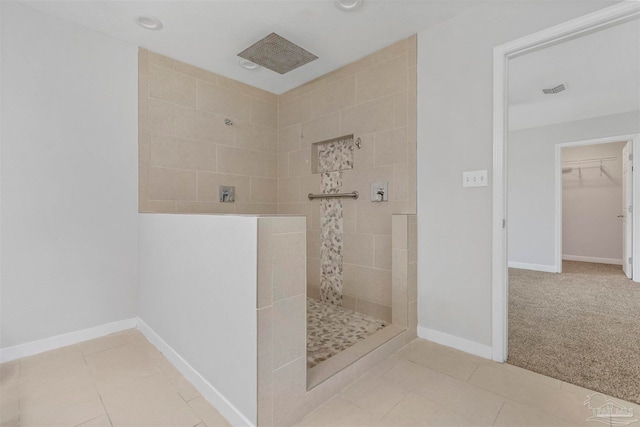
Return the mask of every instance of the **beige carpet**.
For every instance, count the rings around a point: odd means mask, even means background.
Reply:
[[[625,277],[620,266],[564,261],[562,274],[509,269],[509,352],[508,363],[536,372],[633,402],[640,403],[640,284],[633,282]]]

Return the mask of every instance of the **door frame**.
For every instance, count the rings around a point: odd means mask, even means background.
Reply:
[[[634,154],[640,147],[640,134],[630,134],[585,140],[559,143],[555,145],[555,184],[555,216],[554,214],[555,228],[554,238],[555,242],[555,271],[559,274],[562,270],[562,199],[562,149],[564,148],[604,144],[625,141],[631,141]],[[640,159],[638,155],[633,155],[632,160],[633,171],[632,172],[632,205],[635,206],[640,202],[640,174],[636,173],[639,169],[640,165]],[[637,256],[640,255],[640,247],[638,244],[638,226],[640,223],[640,213],[636,208],[631,217],[632,225],[632,258],[638,260]],[[632,268],[633,281],[640,282],[638,275],[640,271],[640,265],[633,263]]]
[[[492,231],[492,359],[499,362],[505,362],[508,352],[508,289],[506,212],[507,204],[507,163],[506,159],[507,149],[507,94],[508,60],[517,56],[593,32],[640,16],[640,2],[623,2],[499,46],[493,49],[493,206]],[[638,188],[634,184],[634,191]]]

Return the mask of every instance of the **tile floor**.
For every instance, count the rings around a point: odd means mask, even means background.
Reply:
[[[311,368],[353,345],[386,326],[386,322],[367,315],[313,299],[307,297],[307,369]]]
[[[622,425],[604,418],[588,421],[594,411],[584,405],[592,391],[510,365],[497,363],[417,338],[373,369],[355,383],[347,387],[296,425],[298,427],[360,426],[365,427],[390,426],[527,426],[585,426]],[[633,417],[623,419],[632,427],[640,427],[640,406],[612,399],[633,411]],[[591,402],[604,402],[604,396],[599,396]]]
[[[346,427],[407,426],[594,426],[609,425],[607,418],[587,422],[593,411],[583,404],[593,392],[585,389],[509,365],[496,363],[417,338],[303,419],[297,426],[342,426]],[[137,330],[130,330],[116,334],[0,365],[0,426],[171,426],[211,427],[229,425]],[[615,400],[633,411],[634,416],[626,420],[631,427],[639,427],[640,406]]]
[[[0,427],[14,426],[55,427],[59,426],[108,427],[155,426],[221,427],[230,425],[166,359],[138,330],[129,330],[0,365]]]

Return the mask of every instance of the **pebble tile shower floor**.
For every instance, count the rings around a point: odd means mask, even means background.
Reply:
[[[308,369],[344,350],[388,325],[385,322],[370,316],[330,304],[324,303],[311,298],[307,298],[307,365]]]

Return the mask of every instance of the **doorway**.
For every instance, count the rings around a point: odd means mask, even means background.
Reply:
[[[560,255],[556,260],[556,272],[561,273],[563,269],[563,261],[569,261],[619,265],[627,278],[632,278],[632,259],[633,223],[630,218],[632,211],[633,168],[632,163],[632,141],[616,137],[557,144],[556,149],[556,171],[555,175],[556,201],[556,254]]]
[[[507,219],[507,136],[509,132],[507,107],[508,103],[508,79],[509,61],[513,58],[608,28],[637,19],[640,14],[640,5],[635,3],[621,3],[577,19],[495,48],[494,53],[494,145],[493,190],[493,234],[492,339],[492,359],[503,363],[507,358],[508,350],[508,320]],[[640,139],[636,133],[627,138],[632,141],[634,151],[638,152]],[[638,226],[634,230],[634,245],[632,250],[634,254],[638,253]],[[636,173],[634,185],[633,200],[638,200],[638,178]],[[637,209],[631,219],[633,224],[639,224]],[[633,160],[634,169],[638,170],[639,164],[637,155]],[[633,277],[638,278],[638,262]]]

